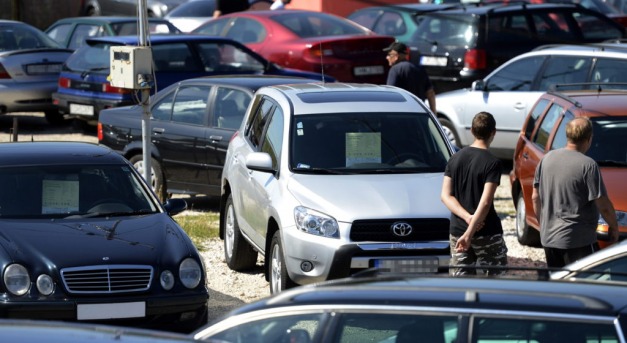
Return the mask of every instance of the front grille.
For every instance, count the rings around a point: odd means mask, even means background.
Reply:
[[[445,240],[449,240],[449,219],[437,218],[414,218],[410,219],[392,219],[370,220],[357,220],[353,222],[350,232],[350,240],[354,242],[372,241],[377,242],[411,242],[422,241]],[[398,236],[393,233],[391,228],[393,224],[398,222],[403,222],[411,225],[412,230],[409,235],[402,237]]]
[[[64,284],[69,293],[74,293],[105,294],[128,292],[137,292],[144,291],[150,288],[153,276],[153,269],[149,266],[125,265],[101,265],[97,266],[90,266],[70,268],[66,268],[61,271],[61,276]]]

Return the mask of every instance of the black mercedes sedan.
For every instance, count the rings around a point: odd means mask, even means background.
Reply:
[[[171,216],[184,210],[187,203],[181,199],[174,199],[162,204],[132,165],[119,154],[106,147],[84,142],[16,142],[0,143],[0,317],[9,318],[90,322],[188,332],[206,323],[208,294],[203,261],[189,237]]]

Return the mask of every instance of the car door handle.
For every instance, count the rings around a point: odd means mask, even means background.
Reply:
[[[525,151],[524,153],[523,151],[522,156],[524,159],[528,159],[529,156],[528,155]]]
[[[524,109],[526,107],[524,103],[518,102],[519,103],[515,103],[514,108],[520,110]]]
[[[153,128],[153,133],[158,134],[163,134],[165,131],[165,129],[163,128]]]
[[[212,135],[211,134],[209,138],[212,143],[216,143],[222,140],[223,138],[222,136]]]

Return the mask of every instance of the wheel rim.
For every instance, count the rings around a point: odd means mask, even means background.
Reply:
[[[142,177],[144,176],[144,165],[143,160],[140,160],[136,162],[135,161],[134,166],[138,172],[139,172]],[[151,186],[154,192],[155,190],[156,192],[157,182],[155,175],[154,168],[151,167]]]
[[[526,209],[524,200],[522,196],[519,196],[517,203],[515,224],[517,233],[518,238],[525,236],[525,233]]]
[[[271,265],[271,279],[272,293],[277,293],[281,291],[281,276],[282,262],[278,245],[274,245],[272,250]]]
[[[229,260],[233,257],[234,237],[234,215],[233,206],[232,204],[227,207],[225,222],[225,251],[227,256]]]
[[[446,136],[452,144],[457,146],[455,136],[452,130],[445,126],[442,126],[444,132]]]

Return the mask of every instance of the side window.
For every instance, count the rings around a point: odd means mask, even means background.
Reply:
[[[85,38],[90,37],[97,37],[105,35],[105,31],[103,27],[99,25],[87,24],[80,24],[76,26],[76,27],[72,35],[67,48],[76,49],[84,45]]]
[[[563,108],[557,104],[553,104],[544,117],[536,134],[533,141],[540,149],[544,150],[548,142],[548,139],[556,122],[559,118],[563,112]]]
[[[540,80],[540,91],[546,91],[550,85],[564,85],[578,83],[583,83],[587,82],[592,63],[592,57],[564,56],[553,56],[548,59],[546,66]]]
[[[244,44],[251,43],[258,43],[262,42],[265,38],[267,34],[266,33],[265,27],[255,20],[246,18],[236,18],[234,22],[229,27],[226,37],[237,41]]]
[[[68,24],[61,24],[56,26],[49,31],[47,33],[48,36],[59,43],[62,43],[68,35],[72,26]],[[4,48],[7,44],[6,39],[3,41],[0,37],[0,43],[1,41]],[[12,50],[10,49],[4,49],[7,50]]]
[[[487,89],[490,91],[530,91],[534,80],[545,58],[546,57],[536,56],[534,57],[526,58],[516,61],[501,69],[496,73],[491,76],[487,82]]]
[[[574,118],[573,114],[569,111],[567,111],[564,116],[559,125],[556,133],[552,143],[550,149],[553,150],[565,147],[567,142],[566,133],[566,125]]]
[[[457,316],[421,316],[406,314],[391,314],[371,313],[367,314],[355,313],[342,314],[338,321],[336,337],[331,341],[341,343],[364,342],[395,342],[400,343],[419,342],[457,342],[458,322]]]
[[[257,149],[260,145],[266,122],[269,114],[274,105],[270,100],[264,99],[257,108],[246,128],[246,135],[250,143]]]
[[[215,110],[213,116],[214,126],[221,128],[231,129],[235,130],[239,128],[243,119],[247,108],[250,102],[251,96],[247,93],[241,90],[224,87],[219,87],[216,94],[215,105]]]
[[[540,99],[532,110],[529,117],[524,129],[524,134],[527,139],[531,139],[531,135],[535,127],[537,120],[540,116],[545,111],[547,106],[550,102],[546,99]]]
[[[225,30],[226,24],[230,22],[231,18],[222,18],[224,19],[216,18],[218,19],[213,19],[206,24],[201,27],[203,28],[198,28],[198,33],[207,34],[213,36],[223,36],[226,34]]]
[[[375,22],[379,16],[379,11],[367,9],[363,9],[348,16],[347,18],[367,28],[369,28],[378,33],[374,28]]]
[[[574,12],[573,14],[581,30],[585,42],[623,38],[623,32],[620,28],[615,26],[612,21],[597,15],[586,12]]]
[[[398,13],[394,12],[385,12],[377,23],[373,30],[377,33],[385,35],[396,36],[402,35],[406,33],[407,29],[405,24],[402,18]]]
[[[516,15],[498,16],[491,16],[488,21],[490,39],[494,42],[511,42],[513,39],[519,43],[522,41],[529,41],[532,39],[530,31],[524,14],[514,14]]]
[[[171,92],[165,97],[161,99],[158,103],[153,106],[151,110],[152,114],[152,118],[156,120],[167,121],[171,119],[173,105],[173,101],[175,92]]]
[[[187,87],[182,87],[178,90],[173,107],[172,121],[174,122],[190,124],[203,124],[205,121],[207,109],[207,103],[211,87],[193,86],[189,86]]]
[[[537,36],[539,40],[547,42],[572,42],[577,41],[576,35],[577,31],[577,28],[572,28],[568,25],[570,21],[572,26],[572,21],[570,17],[570,13],[538,11],[537,13],[532,14],[532,20],[534,24]]]
[[[596,62],[592,70],[591,82],[616,83],[623,83],[627,82],[627,59],[619,59],[599,58]],[[617,85],[605,84],[603,88],[624,88],[624,85]]]
[[[473,321],[473,337],[472,342],[477,343],[500,342],[504,343],[525,342],[540,342],[563,343],[583,342],[592,343],[610,343],[619,342],[615,327],[612,322],[602,323],[576,322],[560,322],[542,319],[519,319],[497,318],[475,318]]]
[[[158,45],[156,44],[152,46],[153,56],[154,61],[157,71],[173,72],[190,71],[198,71],[199,67],[195,61],[195,59],[186,43],[174,43],[172,44],[162,44]]]
[[[283,140],[284,134],[283,135],[284,127],[284,115],[281,107],[277,106],[272,114],[266,135],[261,147],[261,151],[268,153],[272,160],[273,169],[278,170],[278,165],[282,149]]]
[[[312,342],[316,332],[325,315],[313,313],[315,314],[303,314],[278,316],[256,320],[232,327],[213,335],[209,337],[202,337],[201,340],[205,340],[213,342],[253,342],[260,343],[283,342]]]

